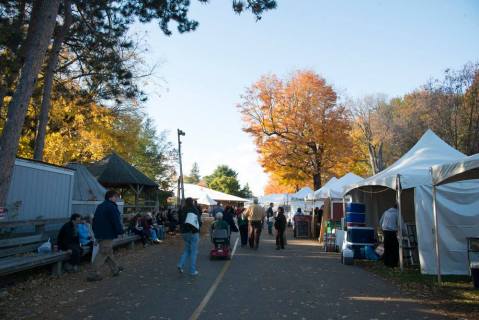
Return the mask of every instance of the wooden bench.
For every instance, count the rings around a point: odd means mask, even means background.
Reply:
[[[52,273],[59,276],[62,272],[63,262],[70,258],[70,252],[59,251],[50,253],[42,254],[35,253],[34,255],[28,256],[8,256],[0,259],[0,277],[15,273],[22,271],[28,270],[47,265],[52,265]],[[130,244],[133,249],[135,241],[142,239],[136,235],[126,235],[126,236],[113,240],[113,246],[114,248],[129,244]],[[83,255],[90,253],[91,249],[90,247],[83,247]],[[39,245],[38,243],[34,250],[18,252],[14,254],[31,252],[35,250]],[[14,239],[8,239],[10,240],[14,243]]]
[[[36,251],[37,248],[44,242],[48,240],[43,234],[38,234],[30,236],[23,237],[19,237],[0,240],[0,258],[4,258],[9,256]]]

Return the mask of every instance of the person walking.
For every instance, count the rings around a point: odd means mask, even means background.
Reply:
[[[195,276],[200,275],[196,267],[196,263],[198,251],[199,233],[202,223],[201,218],[201,214],[195,206],[192,198],[186,198],[184,207],[179,212],[179,217],[180,229],[184,242],[184,249],[177,265],[178,270],[181,274],[184,272],[183,268],[189,258],[190,261],[190,275]],[[196,220],[193,215],[196,215]]]
[[[279,206],[278,210],[278,214],[275,220],[274,226],[276,230],[276,248],[277,250],[284,249],[285,247],[285,236],[286,224],[287,224],[285,215],[284,214],[284,208]]]
[[[109,265],[112,275],[117,277],[122,270],[123,270],[113,258],[113,240],[119,235],[123,234],[123,227],[120,219],[121,215],[116,204],[119,198],[119,194],[116,191],[110,190],[105,193],[105,201],[97,207],[94,215],[92,227],[96,241],[99,246],[99,251],[92,264],[92,272],[87,279],[89,281],[98,281],[102,280],[99,270],[101,266],[105,263]]]
[[[266,214],[264,208],[258,205],[258,199],[255,197],[253,205],[248,208],[246,212],[246,216],[248,220],[249,224],[249,244],[250,248],[257,250],[259,247],[259,242],[262,228]]]
[[[240,234],[241,242],[241,246],[244,247],[247,245],[248,239],[248,220],[245,213],[245,209],[243,207],[237,219]]]
[[[266,212],[267,219],[268,233],[269,235],[273,235],[272,228],[273,230],[273,222],[274,212],[273,210],[274,204],[272,203],[271,202]]]
[[[397,237],[398,227],[398,207],[395,203],[391,208],[387,209],[383,214],[379,222],[379,224],[383,232],[384,238],[384,255],[383,253],[384,264],[389,267],[393,268],[398,266],[399,258],[399,245]],[[403,224],[402,220],[401,222],[402,226]]]

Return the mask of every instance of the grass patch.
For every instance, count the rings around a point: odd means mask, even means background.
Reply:
[[[378,275],[383,278],[392,282],[400,286],[401,290],[422,298],[442,301],[446,301],[450,304],[454,305],[454,309],[460,309],[467,311],[479,312],[479,290],[473,288],[472,280],[470,276],[443,276],[441,287],[437,282],[437,276],[422,275],[418,267],[406,267],[402,273],[399,268],[389,268],[384,266],[382,262],[361,260],[355,260],[355,264]]]

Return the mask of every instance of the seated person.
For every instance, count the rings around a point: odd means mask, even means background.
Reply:
[[[163,211],[159,211],[157,215],[156,216],[156,220],[158,231],[158,236],[159,240],[164,240],[165,238],[165,226],[167,222],[166,221],[166,216]]]
[[[214,234],[214,230],[226,230],[227,238],[226,244],[229,244],[229,224],[225,221],[223,219],[223,213],[219,212],[217,213],[216,214],[216,218],[215,222],[211,225],[211,233],[213,236],[213,242],[215,242],[215,247],[217,247],[217,243],[215,241]]]
[[[134,234],[140,236],[142,242],[145,247],[147,244],[147,234],[146,234],[142,225],[142,220],[143,220],[140,214],[136,214],[130,221],[129,226],[129,231]]]
[[[91,228],[90,217],[85,217],[81,223],[77,224],[77,228],[80,244],[82,246],[90,246],[93,244],[94,238],[93,233]]]
[[[78,272],[82,250],[80,245],[79,236],[77,231],[76,226],[81,223],[81,214],[75,213],[70,216],[70,221],[64,224],[60,230],[58,236],[57,243],[60,250],[65,251],[71,251],[71,256],[69,260],[65,265],[65,270],[68,272]]]
[[[157,234],[158,234],[151,212],[147,212],[144,217],[143,221],[143,225],[144,229],[152,242],[155,243],[160,243],[160,239],[159,241]]]

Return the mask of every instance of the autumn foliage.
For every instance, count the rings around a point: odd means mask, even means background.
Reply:
[[[242,97],[242,102],[238,107],[243,117],[244,125],[244,131],[252,135],[260,155],[260,162],[266,172],[273,174],[275,180],[280,184],[290,186],[297,186],[310,185],[317,189],[321,186],[323,180],[334,174],[339,175],[348,171],[351,157],[350,118],[348,111],[337,100],[337,95],[333,88],[322,78],[314,72],[306,70],[294,73],[290,78],[283,80],[274,75],[264,76],[249,88]]]

